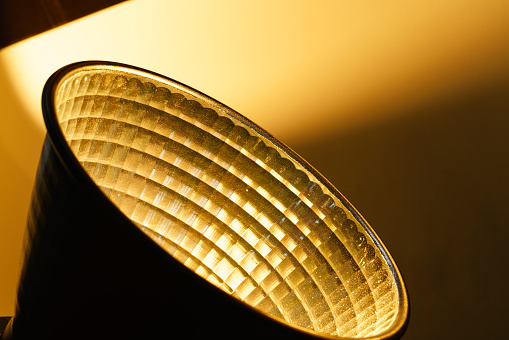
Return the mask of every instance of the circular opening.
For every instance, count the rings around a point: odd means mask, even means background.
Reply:
[[[294,326],[301,327],[327,336],[360,338],[394,334],[401,325],[405,295],[397,270],[375,234],[341,195],[291,151],[248,120],[232,110],[190,88],[158,75],[122,65],[85,63],[71,68],[58,79],[53,88],[56,118],[66,142],[86,172],[110,200],[144,232],[171,255],[204,279],[260,311]]]

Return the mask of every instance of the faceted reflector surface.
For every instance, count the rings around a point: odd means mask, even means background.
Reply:
[[[57,86],[55,104],[58,120],[66,140],[77,158],[91,178],[127,217],[171,255],[206,280],[255,308],[285,322],[331,336],[344,337],[364,337],[380,335],[390,330],[398,313],[400,302],[398,287],[392,268],[374,236],[346,202],[295,156],[243,117],[218,103],[182,85],[151,74],[120,67],[88,66],[73,71],[64,77]]]

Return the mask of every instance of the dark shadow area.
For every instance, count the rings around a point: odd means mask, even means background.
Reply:
[[[5,329],[11,318],[12,317],[0,317],[0,335],[2,334]]]
[[[329,136],[292,147],[321,172],[344,194],[372,225],[396,260],[406,282],[410,297],[411,309],[410,325],[404,339],[451,339],[494,338],[506,333],[509,271],[506,240],[509,236],[509,81],[492,87],[470,92],[447,101],[432,103],[388,121],[343,135]]]
[[[86,1],[64,0],[17,0],[15,1],[4,1],[0,2],[0,48],[5,47],[37,34],[41,33],[95,12],[122,2],[118,0],[90,0]]]

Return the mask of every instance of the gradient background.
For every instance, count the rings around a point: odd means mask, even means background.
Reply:
[[[373,226],[394,257],[406,281],[411,301],[411,321],[404,339],[494,338],[507,334],[509,265],[506,242],[509,230],[509,2],[500,0],[398,1],[320,1],[315,2],[261,1],[251,4],[229,1],[162,1],[140,0],[126,2],[0,50],[0,234],[0,315],[12,315],[22,250],[22,241],[30,194],[45,131],[40,110],[40,94],[45,80],[57,69],[71,62],[94,59],[118,61],[153,70],[191,86],[219,100],[261,125],[304,157],[330,180],[353,204]]]

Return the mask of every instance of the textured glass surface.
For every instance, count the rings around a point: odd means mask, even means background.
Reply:
[[[90,67],[73,71],[62,79],[57,87],[55,105],[60,126],[72,150],[88,173],[107,196],[140,228],[169,253],[203,278],[248,304],[288,323],[333,336],[363,337],[378,335],[388,330],[396,317],[399,304],[398,290],[390,267],[371,236],[348,209],[317,178],[294,158],[230,110],[182,86],[139,71]]]

